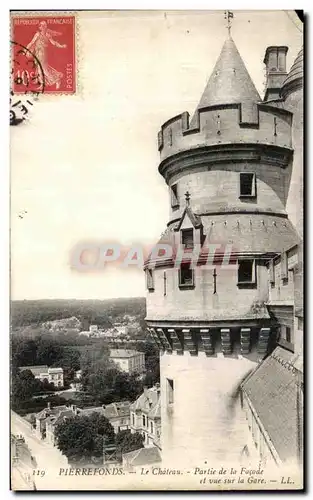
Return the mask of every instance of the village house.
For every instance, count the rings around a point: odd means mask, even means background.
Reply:
[[[130,374],[134,373],[141,374],[145,371],[145,357],[144,353],[138,351],[122,349],[112,349],[110,352],[110,358],[121,370]]]
[[[46,365],[39,365],[37,366],[27,366],[19,367],[19,371],[30,370],[36,379],[39,379],[42,383],[45,379],[50,383],[55,385],[55,387],[64,387],[64,378],[63,369],[59,367],[54,368],[50,368]]]
[[[132,433],[139,432],[144,436],[144,446],[147,447],[156,446],[160,449],[161,423],[161,410],[160,387],[158,383],[155,386],[149,389],[145,387],[143,392],[131,406],[130,409],[131,414],[130,428]]]
[[[123,401],[101,406],[81,409],[74,405],[69,406],[63,405],[51,408],[49,402],[47,407],[36,415],[36,434],[38,438],[44,440],[47,444],[55,445],[55,433],[56,427],[67,419],[77,416],[89,416],[95,413],[101,414],[107,418],[113,427],[115,433],[130,428],[130,402],[126,401]]]

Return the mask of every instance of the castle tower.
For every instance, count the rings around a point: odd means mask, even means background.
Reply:
[[[239,461],[245,442],[246,425],[243,418],[238,388],[241,382],[275,345],[277,324],[269,315],[266,305],[268,299],[269,261],[297,240],[297,235],[287,216],[286,205],[291,173],[292,146],[291,137],[292,113],[286,109],[262,102],[233,40],[229,38],[225,43],[192,120],[187,112],[169,119],[161,128],[158,138],[161,159],[159,170],[169,188],[170,212],[168,226],[158,244],[166,250],[152,253],[145,266],[148,292],[146,321],[148,329],[160,348],[162,427],[162,453],[164,461],[176,465],[181,458],[182,463],[199,464],[199,460]],[[285,69],[286,50],[279,55],[281,67]]]
[[[292,66],[288,75],[282,84],[281,95],[285,103],[283,107],[293,113],[292,140],[294,150],[292,174],[287,202],[287,210],[291,221],[295,226],[300,237],[303,238],[303,47],[299,53]]]

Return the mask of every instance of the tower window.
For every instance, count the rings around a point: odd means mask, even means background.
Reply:
[[[182,263],[179,270],[179,287],[182,288],[189,288],[194,287],[194,272],[190,265],[190,263]]]
[[[146,269],[146,285],[148,290],[150,291],[154,291],[154,281],[153,270],[151,269]]]
[[[256,195],[256,187],[255,174],[253,173],[240,173],[240,197],[255,197]]]
[[[174,383],[173,379],[167,379],[167,402],[170,406],[171,405],[174,403]]]
[[[177,184],[173,184],[170,188],[171,198],[171,206],[174,210],[175,209],[179,208],[178,191],[178,187]]]
[[[275,266],[273,258],[269,263],[269,272],[270,284],[273,286],[275,286]]]
[[[238,260],[238,284],[246,285],[247,284],[255,284],[256,279],[255,278],[255,264],[254,260],[242,259],[243,260]]]
[[[282,278],[283,282],[287,282],[288,280],[288,262],[287,253],[285,252],[284,251],[281,255],[281,280]]]
[[[193,229],[183,229],[181,232],[181,242],[184,247],[188,249],[192,249],[194,246],[194,242]]]

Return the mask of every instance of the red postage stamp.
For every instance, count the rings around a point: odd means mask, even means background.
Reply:
[[[12,19],[12,89],[14,93],[23,93],[70,94],[75,94],[77,87],[75,34],[75,16],[58,16],[44,15],[29,17],[15,15]]]

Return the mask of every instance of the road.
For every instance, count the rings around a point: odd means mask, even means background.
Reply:
[[[51,474],[55,475],[61,467],[65,468],[69,466],[66,457],[60,453],[60,452],[57,448],[47,444],[37,438],[30,424],[24,419],[14,412],[11,412],[11,433],[16,435],[21,434],[25,439],[25,441],[32,455],[36,459],[37,465],[36,471],[45,471],[44,476],[34,476],[37,489],[50,489],[52,488],[47,486],[51,484]],[[18,472],[12,470],[12,486],[14,490],[17,487],[13,480],[18,480]]]

